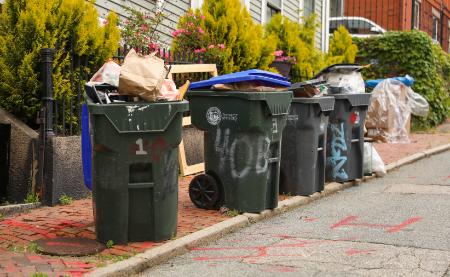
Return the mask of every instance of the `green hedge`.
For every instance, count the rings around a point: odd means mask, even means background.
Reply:
[[[79,78],[80,70],[75,63],[73,72],[67,70],[71,64],[71,54],[78,57],[87,57],[88,67],[92,72],[96,65],[100,65],[114,54],[117,49],[121,31],[117,28],[118,16],[111,12],[107,17],[107,23],[103,26],[99,25],[98,13],[92,1],[78,0],[5,0],[0,15],[0,106],[12,113],[27,124],[34,126],[37,114],[41,106],[41,76],[40,49],[45,48],[56,48],[53,76],[54,89],[54,99],[58,101],[65,99],[67,104],[76,94],[76,89],[70,80]],[[76,122],[76,116],[69,117],[70,112],[66,104],[66,115],[67,121]]]
[[[449,106],[450,102],[449,93],[450,69],[450,62],[449,55],[443,51],[440,46],[435,44],[426,33],[416,30],[405,32],[399,31],[393,32],[389,32],[384,35],[365,39],[355,39],[359,50],[357,57],[357,61],[361,63],[375,63],[363,72],[366,79],[374,79],[401,76],[408,74],[416,80],[412,88],[416,92],[424,96],[428,101],[430,105],[430,114],[426,117],[413,117],[413,129],[424,129],[436,126],[446,120],[449,114]]]

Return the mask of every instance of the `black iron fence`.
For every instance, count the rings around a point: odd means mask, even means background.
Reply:
[[[54,82],[54,94],[50,102],[54,104],[43,112],[50,113],[45,118],[51,117],[52,129],[55,135],[62,136],[80,135],[81,129],[80,119],[81,117],[81,104],[83,103],[84,85],[103,64],[92,64],[92,59],[84,56],[80,57],[72,54],[68,51],[70,62],[60,70],[63,76],[68,77],[66,81]],[[179,53],[173,52],[167,49],[162,49],[155,54],[164,60],[167,66],[178,64],[215,63],[211,61],[202,53],[192,53],[187,52]],[[195,81],[207,79],[211,77],[206,73],[191,73],[187,74],[174,74],[173,78],[178,87],[187,81],[185,80]],[[130,48],[126,47],[120,47],[112,59],[120,64],[123,63],[124,59]],[[44,73],[44,80],[49,77]],[[44,81],[44,87],[46,86]]]

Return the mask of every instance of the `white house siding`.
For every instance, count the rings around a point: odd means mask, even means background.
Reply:
[[[298,22],[299,22],[300,18],[300,12],[301,8],[300,5],[300,1],[296,0],[284,0],[283,3],[283,15],[287,17],[293,21]]]
[[[169,46],[172,38],[171,34],[176,28],[177,23],[180,17],[185,14],[192,5],[196,7],[201,5],[202,0],[165,0],[165,13],[167,17],[159,28],[159,32],[161,33],[161,40]],[[130,7],[144,11],[148,11],[152,10],[155,4],[155,0],[96,0],[95,4],[101,16],[105,17],[109,10],[113,10],[123,19],[127,17],[127,13],[124,7]],[[283,15],[294,21],[298,22],[301,21],[303,6],[303,0],[282,0],[282,11]],[[259,23],[263,21],[263,14],[265,11],[266,0],[241,0],[249,9],[250,14],[255,21]],[[322,41],[324,37],[322,24],[327,17],[327,12],[324,17],[324,14],[322,10],[324,0],[315,0],[315,11],[317,15],[317,19],[322,25],[317,28],[316,35],[316,46],[323,49],[324,45]]]
[[[261,10],[262,12],[261,4],[262,6],[262,1],[251,0],[250,5],[250,14],[255,21],[259,23],[263,22],[262,21],[262,17]]]
[[[190,0],[169,0],[165,2],[165,7],[164,11],[166,18],[159,27],[160,37],[162,42],[169,46],[172,38],[171,34],[173,30],[175,30],[180,17],[185,14],[190,7]],[[128,6],[143,11],[150,11],[154,9],[155,4],[155,0],[96,0],[95,4],[101,16],[105,17],[109,10],[116,12],[122,19],[127,18],[128,14],[124,7]]]
[[[317,21],[320,22],[320,26],[318,26],[316,30],[315,37],[316,47],[320,49],[321,49],[322,43],[322,27],[323,21],[322,14],[323,1],[321,0],[316,0],[315,3],[315,11],[317,15]]]

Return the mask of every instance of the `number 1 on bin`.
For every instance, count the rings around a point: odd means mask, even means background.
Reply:
[[[147,155],[148,153],[143,148],[143,140],[144,139],[140,138],[136,141],[136,143],[138,146],[138,150],[136,151],[136,155]]]

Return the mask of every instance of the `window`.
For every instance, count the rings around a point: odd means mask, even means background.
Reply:
[[[436,41],[440,40],[439,39],[439,18],[433,15],[432,24],[432,39]]]
[[[433,40],[438,42],[441,38],[440,37],[440,24],[441,14],[438,10],[433,7],[432,8],[432,24],[431,28],[432,32],[431,31],[431,36]]]
[[[420,16],[421,4],[419,0],[415,0],[414,2],[413,13],[413,28],[416,29],[420,29]]]
[[[266,15],[266,22],[267,22],[276,14],[281,12],[281,0],[267,0]]]
[[[304,3],[304,16],[308,16],[312,15],[315,11],[315,0],[305,0]]]

